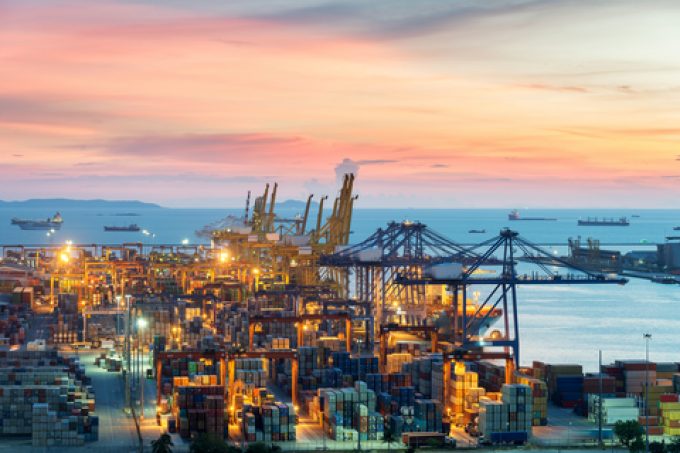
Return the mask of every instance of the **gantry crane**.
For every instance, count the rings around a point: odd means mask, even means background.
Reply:
[[[430,325],[402,325],[395,323],[391,323],[380,326],[379,330],[380,338],[379,364],[384,373],[387,363],[386,358],[388,343],[388,337],[391,332],[400,332],[411,333],[415,332],[420,333],[429,333],[431,341],[431,352],[438,352],[438,339],[439,337],[437,327]]]
[[[302,314],[295,316],[270,316],[258,315],[250,316],[248,320],[249,324],[249,339],[248,350],[253,351],[254,334],[256,325],[260,325],[268,323],[273,324],[292,324],[296,326],[297,340],[297,348],[301,347],[303,342],[303,327],[305,321],[345,320],[345,339],[347,352],[351,352],[352,325],[349,313],[335,313],[333,314]]]
[[[519,237],[519,233],[504,228],[498,236],[472,247],[467,251],[479,255],[478,259],[461,268],[460,274],[442,278],[435,278],[405,273],[397,277],[396,281],[404,286],[413,285],[444,284],[463,288],[462,295],[462,329],[455,331],[453,341],[459,355],[472,354],[488,358],[500,352],[506,355],[506,380],[512,376],[513,367],[520,367],[520,352],[517,285],[594,284],[626,284],[628,279],[612,276],[607,276],[581,268],[556,257],[532,243]],[[481,337],[472,329],[473,323],[478,322],[478,315],[486,309],[486,317],[499,306],[503,309],[503,331],[487,337]],[[466,289],[470,285],[484,285],[492,287],[488,294],[472,316],[468,315]],[[524,253],[523,260],[537,265],[540,270],[524,273],[517,272],[517,248]],[[548,258],[556,261],[572,272],[563,274],[553,271],[541,262]],[[483,268],[491,266],[497,267],[500,259],[501,269],[499,273],[480,272]],[[493,258],[496,253],[500,253],[500,258]]]

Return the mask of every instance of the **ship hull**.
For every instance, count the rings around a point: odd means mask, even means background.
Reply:
[[[578,221],[578,226],[630,226],[629,222],[598,222],[582,221]]]
[[[36,222],[26,221],[28,222],[16,223],[22,230],[59,230],[61,227],[61,223],[51,222]]]

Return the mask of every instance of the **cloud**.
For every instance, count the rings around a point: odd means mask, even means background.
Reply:
[[[447,168],[450,166],[447,164],[433,164],[429,166],[432,168]]]
[[[203,134],[193,134],[177,135],[155,135],[117,138],[105,145],[106,153],[113,155],[124,154],[138,156],[151,156],[184,160],[207,160],[214,159],[221,161],[228,159],[252,159],[275,156],[281,153],[282,148],[288,149],[302,145],[304,141],[301,137],[291,136],[275,135],[264,133]]]
[[[335,170],[336,178],[336,182],[342,181],[343,176],[350,173],[354,174],[358,179],[358,171],[359,173],[360,164],[346,157],[343,161],[336,165]]]
[[[340,182],[345,174],[353,173],[358,179],[358,174],[361,166],[374,165],[381,165],[395,163],[399,161],[392,159],[365,159],[356,161],[349,158],[344,158],[335,168],[336,178],[336,182]]]
[[[515,86],[522,88],[535,90],[548,91],[566,92],[583,93],[587,93],[591,90],[581,86],[560,86],[538,83],[532,83],[530,84],[520,84]]]

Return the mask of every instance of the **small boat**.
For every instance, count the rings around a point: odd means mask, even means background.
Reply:
[[[45,220],[31,220],[15,218],[11,219],[11,224],[19,226],[23,230],[56,230],[60,229],[63,222],[63,219],[58,211],[53,217],[48,218]]]
[[[680,283],[678,280],[672,277],[668,276],[664,276],[660,277],[653,277],[651,280],[652,282],[664,284],[675,284]]]
[[[484,229],[472,229],[468,231],[468,233],[477,234],[485,234],[486,232],[486,230]]]
[[[596,218],[590,218],[584,219],[586,220],[579,219],[577,223],[578,226],[629,226],[630,224],[626,217],[622,217],[617,220],[612,218],[604,218],[600,219]]]
[[[680,226],[677,226],[672,229],[675,231],[680,231]]]
[[[104,226],[104,231],[111,232],[136,232],[140,231],[141,228],[136,224],[131,224],[127,226]]]
[[[508,220],[515,221],[554,221],[558,220],[556,218],[542,217],[521,217],[518,211],[516,210],[512,210],[508,215]]]
[[[640,216],[641,215],[634,214],[630,216],[633,218],[639,218]]]

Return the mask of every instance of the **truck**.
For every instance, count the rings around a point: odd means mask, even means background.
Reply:
[[[455,439],[449,438],[443,433],[435,432],[407,432],[402,434],[402,441],[406,446],[415,448],[428,446],[437,447],[441,447],[445,445],[453,446],[455,449]]]
[[[528,440],[528,431],[513,431],[511,432],[492,432],[488,438],[484,436],[480,438],[480,442],[482,445],[501,444],[509,444],[520,445],[525,444]]]

